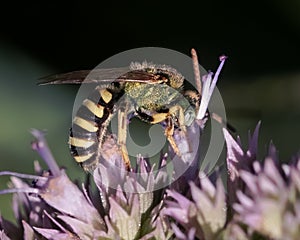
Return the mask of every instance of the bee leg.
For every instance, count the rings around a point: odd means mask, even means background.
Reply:
[[[179,126],[181,136],[186,139],[188,140],[187,132],[186,128],[184,112],[183,108],[180,106],[172,106],[169,111],[170,115],[174,118],[176,117],[178,128]],[[188,151],[190,152],[191,150],[190,143],[188,147],[189,149]],[[175,153],[179,156],[181,155],[179,154]],[[174,147],[173,148],[175,151]],[[173,131],[174,133],[174,130]],[[172,135],[173,137],[173,134]],[[174,139],[173,140],[174,142]],[[178,147],[177,148],[178,150]]]
[[[167,124],[167,126],[165,130],[165,136],[166,136],[169,143],[173,149],[176,155],[181,156],[180,152],[175,141],[173,137],[174,131],[174,127],[173,120],[171,116],[168,116],[167,120],[166,118]]]
[[[174,119],[173,114],[170,113],[170,111],[167,113],[157,113],[151,116],[152,117],[152,121],[149,123],[154,124],[159,123],[163,121],[166,121],[167,126],[164,133],[167,138],[168,141],[171,146],[176,154],[176,155],[180,156],[180,152],[177,146],[173,137],[174,131]],[[175,110],[174,113],[175,115]]]
[[[151,123],[154,124],[161,122],[165,120],[167,124],[167,126],[164,133],[169,143],[173,149],[176,155],[181,156],[180,152],[173,136],[174,134],[174,122],[177,122],[177,124],[181,131],[180,132],[185,138],[186,136],[186,130],[184,112],[182,107],[180,106],[174,106],[170,108],[168,113],[157,113],[152,116],[153,119],[152,119]]]
[[[123,160],[127,171],[130,171],[131,167],[130,161],[126,145],[127,131],[127,119],[128,107],[128,103],[126,103],[124,107],[120,107],[119,111],[118,112],[118,143],[121,149]]]
[[[175,118],[176,117],[177,122],[178,126],[185,135],[186,132],[185,119],[184,115],[184,111],[182,107],[180,106],[174,106],[170,108],[169,113],[169,114]]]

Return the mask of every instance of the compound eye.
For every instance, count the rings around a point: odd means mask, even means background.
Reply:
[[[195,110],[191,107],[190,107],[185,111],[184,115],[185,121],[185,126],[190,126],[194,120],[196,115],[195,114]]]

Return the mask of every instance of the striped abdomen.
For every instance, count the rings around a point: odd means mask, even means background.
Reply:
[[[100,154],[98,150],[101,148],[107,128],[114,112],[114,104],[120,99],[123,94],[123,89],[114,89],[114,91],[109,88],[102,88],[98,85],[88,98],[84,100],[73,120],[72,127],[70,133],[69,141],[71,154],[78,163],[86,170],[93,170],[97,165],[99,160]]]

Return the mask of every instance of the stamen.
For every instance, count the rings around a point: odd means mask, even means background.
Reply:
[[[199,120],[203,119],[206,113],[210,99],[213,93],[215,87],[218,80],[219,75],[222,69],[224,64],[227,57],[223,55],[219,58],[221,62],[212,80],[212,73],[210,73],[205,77],[204,75],[203,80],[203,86],[202,97],[199,109],[197,116],[198,121]]]
[[[8,189],[0,190],[0,195],[12,193],[31,193],[38,194],[40,193],[39,189],[35,188],[10,188],[12,189]]]
[[[44,136],[44,132],[40,131],[36,129],[32,129],[31,132],[31,133],[36,139],[36,141],[32,143],[32,149],[38,152],[38,153],[43,159],[47,165],[53,176],[60,176],[61,172],[50,150],[49,149],[48,145]]]
[[[196,51],[192,47],[191,52],[193,62],[193,66],[195,81],[197,89],[197,90],[200,94],[202,91],[201,74],[200,70],[199,65],[198,57]]]
[[[40,176],[33,175],[29,174],[25,174],[19,173],[8,171],[2,171],[1,173],[0,171],[0,176],[7,176],[5,175],[14,176],[20,178],[28,179],[39,180],[44,181],[48,179],[48,178]]]
[[[168,157],[168,153],[164,153],[161,151],[159,164],[158,165],[159,168],[162,168],[166,166],[167,165]]]
[[[93,206],[93,204],[90,198],[87,190],[84,183],[82,183],[82,190],[85,197],[91,206]]]
[[[212,74],[214,74],[210,72],[208,75],[203,76],[203,89],[201,95],[202,95],[201,100],[200,106],[199,109],[197,116],[198,121],[199,120],[202,120],[204,117],[206,113],[210,98],[210,87],[212,79]]]
[[[227,58],[225,55],[223,55],[219,57],[220,62],[221,61],[212,81],[211,88],[210,86],[211,92],[211,96],[212,94],[212,93],[215,87],[218,80],[219,75]]]
[[[64,232],[67,233],[68,231],[57,221],[45,210],[44,211],[45,215],[57,226]]]

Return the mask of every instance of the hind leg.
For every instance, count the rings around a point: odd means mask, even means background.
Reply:
[[[130,161],[126,145],[127,131],[127,119],[129,106],[128,108],[128,102],[127,102],[123,105],[125,106],[120,107],[118,113],[118,143],[121,149],[123,161],[127,170],[130,171],[131,167]]]

